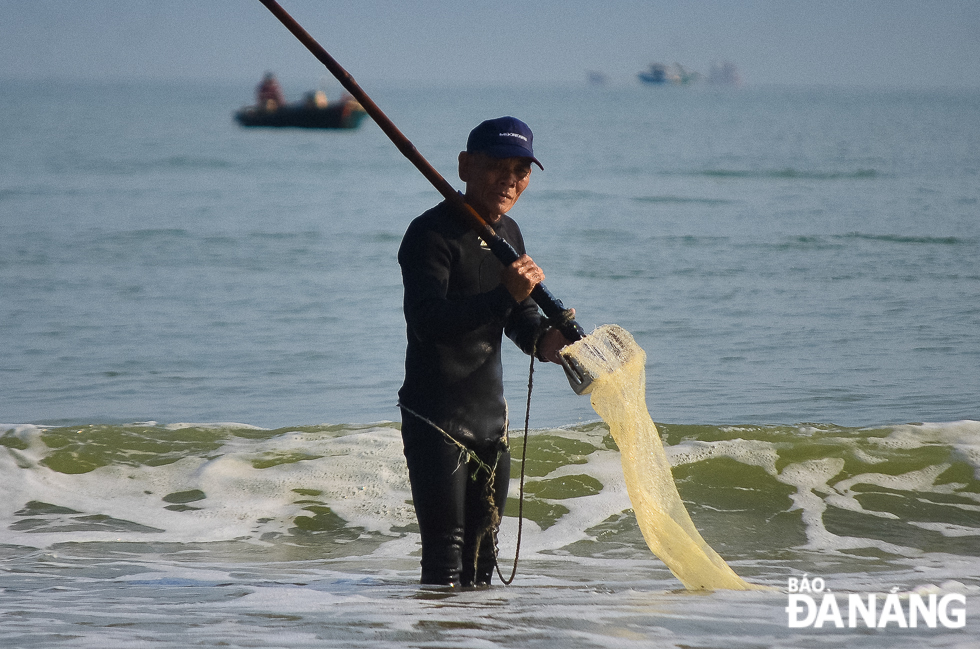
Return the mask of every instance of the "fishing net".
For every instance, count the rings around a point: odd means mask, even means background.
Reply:
[[[742,580],[703,539],[695,527],[677,491],[659,433],[648,412],[645,401],[645,353],[627,331],[615,325],[605,325],[562,351],[592,376],[591,403],[598,415],[606,422],[619,449],[628,494],[645,541],[653,553],[664,562],[674,575],[690,590],[710,590],[719,589],[748,590],[756,587]]]

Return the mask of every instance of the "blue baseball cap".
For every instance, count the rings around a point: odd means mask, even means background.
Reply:
[[[543,170],[543,166],[534,156],[532,146],[533,136],[530,128],[522,121],[513,117],[507,116],[484,121],[471,131],[467,140],[466,152],[471,153],[482,153],[495,158],[523,157],[529,158]]]

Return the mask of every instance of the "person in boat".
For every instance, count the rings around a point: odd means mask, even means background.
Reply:
[[[329,104],[326,94],[321,90],[317,90],[306,93],[304,97],[304,104],[307,109],[325,109]]]
[[[504,267],[469,227],[454,215],[452,207],[444,201],[411,221],[397,254],[403,278],[407,345],[404,382],[399,392],[404,450],[422,542],[421,583],[464,587],[490,583],[495,564],[496,532],[506,499],[511,469],[507,439],[508,415],[502,385],[501,344],[504,333],[524,351],[543,361],[558,362],[558,350],[569,343],[559,330],[550,327],[529,294],[545,275],[526,253],[519,225],[507,215],[529,184],[532,164],[543,168],[532,152],[532,130],[517,118],[505,117],[482,122],[469,134],[466,149],[458,155],[458,174],[466,186],[464,198],[521,256],[516,262]]]
[[[272,72],[267,72],[256,90],[257,100],[257,106],[261,109],[269,111],[274,111],[285,104],[284,97],[280,85]]]

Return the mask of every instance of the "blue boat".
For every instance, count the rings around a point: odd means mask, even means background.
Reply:
[[[667,68],[665,65],[658,63],[651,63],[648,70],[638,73],[638,76],[641,82],[649,84],[664,84],[668,82]]]

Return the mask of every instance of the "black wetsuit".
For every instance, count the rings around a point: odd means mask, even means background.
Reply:
[[[403,414],[402,436],[422,539],[422,583],[464,585],[489,583],[494,564],[492,537],[481,537],[489,516],[487,495],[489,490],[499,514],[503,512],[510,472],[510,458],[506,442],[507,412],[503,394],[501,355],[502,332],[528,354],[546,326],[532,299],[517,303],[500,282],[502,265],[472,231],[454,217],[444,202],[416,218],[408,228],[398,254],[404,282],[404,310],[407,326],[406,376],[398,395]],[[521,254],[525,248],[518,225],[505,214],[493,228]],[[475,461],[467,465],[460,450],[445,434],[475,452],[486,465],[496,468],[488,490],[488,475]]]

